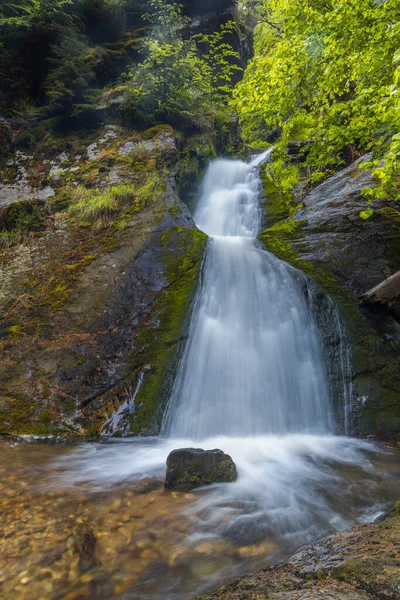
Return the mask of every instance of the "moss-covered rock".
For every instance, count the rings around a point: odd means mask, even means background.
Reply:
[[[363,434],[391,435],[400,433],[400,371],[398,367],[400,354],[400,332],[396,305],[390,309],[370,309],[360,303],[359,297],[366,291],[400,268],[400,226],[397,209],[375,201],[373,218],[364,221],[359,214],[366,206],[360,190],[372,184],[368,170],[360,170],[358,162],[321,184],[303,199],[304,204],[291,219],[278,221],[262,233],[260,238],[267,249],[312,277],[336,302],[346,323],[353,348],[352,359],[353,377],[352,430]]]
[[[230,483],[236,481],[237,477],[237,473],[236,466],[231,457],[220,450],[206,450],[190,448],[174,450],[167,458],[167,465],[165,485],[166,488],[184,491],[189,491],[197,488],[216,483]]]
[[[43,177],[52,176],[57,195],[46,203],[46,211],[36,216],[37,203],[12,203],[2,217],[6,227],[28,224],[32,234],[7,249],[1,256],[0,281],[0,300],[3,311],[0,326],[0,341],[3,353],[0,362],[0,433],[14,433],[79,435],[145,433],[157,430],[183,340],[190,304],[196,288],[207,236],[198,231],[176,192],[174,177],[178,156],[172,129],[149,132],[147,136],[117,128],[105,129],[78,156],[75,143],[56,160],[38,155],[32,158]],[[36,231],[30,219],[45,215],[47,220],[45,231]]]

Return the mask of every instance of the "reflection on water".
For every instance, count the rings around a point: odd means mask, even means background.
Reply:
[[[218,447],[231,454],[238,466],[239,478],[235,484],[220,485],[189,494],[164,491],[162,479],[167,455],[174,448],[194,445],[190,440],[137,440],[75,446],[31,444],[0,441],[1,463],[0,578],[2,593],[6,599],[78,600],[82,598],[152,600],[181,600],[215,588],[230,580],[288,556],[303,544],[362,520],[369,520],[400,497],[400,469],[398,449],[347,438],[304,436],[246,438],[215,438],[196,443],[197,447],[211,448]]]

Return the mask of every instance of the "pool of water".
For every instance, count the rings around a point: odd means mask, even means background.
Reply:
[[[400,498],[399,447],[342,437],[301,435],[239,438],[214,438],[196,441],[155,439],[112,441],[101,444],[57,445],[0,440],[0,556],[0,586],[6,599],[77,600],[81,598],[152,600],[179,600],[200,595],[242,575],[281,560],[306,543],[362,521],[371,520]],[[218,447],[231,454],[237,465],[239,476],[235,484],[218,485],[190,493],[169,492],[163,488],[166,456],[174,448],[194,446],[210,449]]]

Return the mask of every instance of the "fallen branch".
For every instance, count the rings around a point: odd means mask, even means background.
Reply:
[[[391,306],[400,296],[400,270],[398,272],[381,283],[361,296],[364,303],[379,303]]]

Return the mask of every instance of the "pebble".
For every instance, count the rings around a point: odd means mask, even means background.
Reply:
[[[197,499],[195,495],[178,493],[165,494],[162,485],[156,482],[108,491],[90,493],[83,487],[75,491],[38,487],[37,470],[40,465],[40,452],[35,459],[35,471],[25,467],[32,463],[31,450],[26,443],[12,449],[0,439],[0,479],[2,488],[0,498],[2,517],[0,521],[0,553],[2,557],[1,587],[7,600],[54,599],[73,600],[94,597],[98,600],[111,600],[117,595],[122,594],[139,585],[142,575],[148,583],[153,578],[152,587],[161,598],[166,580],[160,581],[159,574],[160,564],[179,569],[194,580],[213,574],[225,565],[233,565],[231,556],[237,556],[236,547],[221,538],[207,540],[192,546],[185,545],[189,536],[196,530],[197,518],[187,510]],[[96,538],[93,566],[83,572],[75,549],[76,529],[83,526],[89,526]],[[44,466],[61,453],[62,449],[46,445],[42,448]]]

